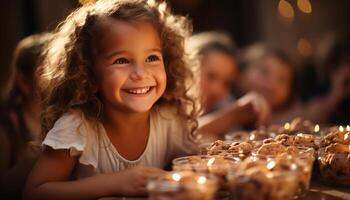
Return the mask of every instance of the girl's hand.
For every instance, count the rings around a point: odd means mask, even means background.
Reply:
[[[126,196],[143,196],[147,195],[146,184],[147,186],[147,181],[149,178],[157,176],[165,172],[164,170],[158,168],[141,166],[135,166],[137,167],[130,168],[123,171],[117,172],[118,176],[117,180],[120,185],[120,189],[121,195]]]
[[[248,116],[246,117],[241,117],[243,118],[250,119],[254,118],[256,121],[256,126],[258,127],[267,124],[268,121],[271,116],[271,109],[264,97],[255,92],[250,92],[241,98],[236,102],[238,106],[242,108],[242,113],[241,111],[242,116]]]

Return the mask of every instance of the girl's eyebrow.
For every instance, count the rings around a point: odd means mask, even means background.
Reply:
[[[122,50],[120,51],[115,51],[111,53],[106,57],[109,58],[110,58],[119,54],[123,54],[128,52],[126,50]]]
[[[109,58],[110,58],[119,54],[129,53],[127,52],[129,51],[123,50],[119,51],[115,51],[111,53],[106,57]],[[152,52],[156,51],[157,52],[162,53],[162,50],[159,48],[149,48],[151,49],[146,49],[145,52]]]
[[[159,48],[150,48],[152,49],[147,49],[146,52],[152,52],[156,51],[160,53],[162,53],[162,50]]]

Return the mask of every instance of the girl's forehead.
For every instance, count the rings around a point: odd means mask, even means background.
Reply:
[[[160,47],[160,38],[158,33],[156,29],[152,23],[147,21],[141,21],[133,22],[117,19],[111,17],[103,18],[101,22],[99,27],[98,42],[99,49],[103,51],[108,49],[117,44],[120,46],[126,46],[136,42],[141,42],[146,45],[155,46]]]

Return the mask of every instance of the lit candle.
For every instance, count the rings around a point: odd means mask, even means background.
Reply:
[[[213,164],[215,160],[214,156],[213,158],[209,159],[207,165],[208,167],[212,165],[213,165]]]
[[[273,161],[268,162],[266,168],[267,166],[267,169],[271,170],[272,169],[276,166],[276,162],[272,160]]]
[[[314,128],[314,132],[316,132],[316,133],[320,131],[320,127],[317,123]]]
[[[290,124],[289,123],[285,123],[284,125],[284,129],[289,130],[290,128]]]
[[[344,130],[343,126],[339,126],[339,130],[340,132],[344,132]]]
[[[350,131],[350,126],[348,124],[346,127],[346,131]]]
[[[206,183],[207,180],[206,177],[202,176],[200,176],[197,181],[197,183],[202,185]]]
[[[179,181],[181,179],[181,175],[177,173],[175,173],[172,175],[172,179],[176,181]]]

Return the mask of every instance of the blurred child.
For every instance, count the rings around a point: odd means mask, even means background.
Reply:
[[[215,32],[204,32],[192,36],[189,41],[189,45],[192,51],[196,51],[199,57],[200,65],[200,81],[201,103],[204,113],[204,114],[216,111],[226,106],[234,101],[234,98],[231,94],[231,87],[238,75],[238,66],[237,66],[235,45],[229,36],[223,33]]]
[[[44,150],[32,171],[26,186],[26,199],[94,199],[105,196],[126,196],[145,195],[147,178],[163,172],[161,169],[175,157],[193,152],[198,110],[195,98],[189,94],[193,77],[190,64],[184,50],[184,42],[189,33],[189,24],[185,17],[172,15],[168,10],[165,3],[157,4],[152,1],[136,0],[100,0],[95,3],[89,3],[72,12],[58,29],[53,40],[47,48],[43,67],[40,71],[40,83],[42,95],[45,96],[42,122],[43,132],[46,136],[43,142]],[[252,106],[250,98],[203,125],[198,131],[198,134],[206,133],[217,134],[231,122],[230,116],[235,116],[239,110]]]
[[[216,112],[225,112],[226,109],[230,110],[231,106],[236,106],[240,102],[244,102],[248,98],[254,102],[254,107],[243,109],[239,114],[239,118],[235,117],[231,117],[230,131],[238,126],[245,125],[251,125],[255,122],[258,126],[263,125],[269,117],[270,113],[270,109],[262,96],[256,93],[250,93],[240,100],[236,101],[231,92],[232,91],[232,87],[238,77],[238,70],[235,47],[230,37],[224,33],[214,32],[204,32],[192,36],[189,41],[188,45],[191,52],[193,52],[198,56],[200,64],[199,68],[200,80],[200,98],[203,111],[203,115],[200,120],[200,122],[209,120],[216,116]],[[257,108],[264,116],[264,120],[258,121],[255,117],[254,113]],[[206,138],[206,140],[214,140],[222,137],[222,134],[217,135],[208,135],[215,138]]]
[[[272,110],[272,117],[271,121],[276,123],[288,120],[295,116],[290,111],[290,107],[295,101],[295,95],[294,91],[295,87],[295,81],[296,75],[294,67],[286,56],[282,51],[258,44],[250,47],[242,53],[241,64],[242,71],[239,79],[239,83],[237,89],[239,93],[244,94],[250,92],[256,92],[261,95],[266,99]],[[286,109],[289,113],[285,113]]]
[[[319,80],[318,88],[316,89],[317,95],[316,97],[310,99],[307,104],[308,117],[319,123],[336,124],[348,124],[350,119],[350,78],[350,38],[347,36],[337,36],[333,35],[323,41],[321,46],[319,49],[317,60]]]
[[[8,102],[4,105],[0,123],[1,147],[0,177],[1,189],[7,193],[8,198],[20,198],[21,192],[27,175],[40,151],[40,148],[34,146],[29,143],[31,141],[39,141],[40,129],[40,117],[41,109],[38,95],[35,88],[36,84],[35,71],[42,61],[41,54],[42,50],[51,38],[51,34],[47,33],[43,33],[27,37],[20,41],[15,50],[13,61],[13,70],[15,70],[14,85],[11,96]]]

